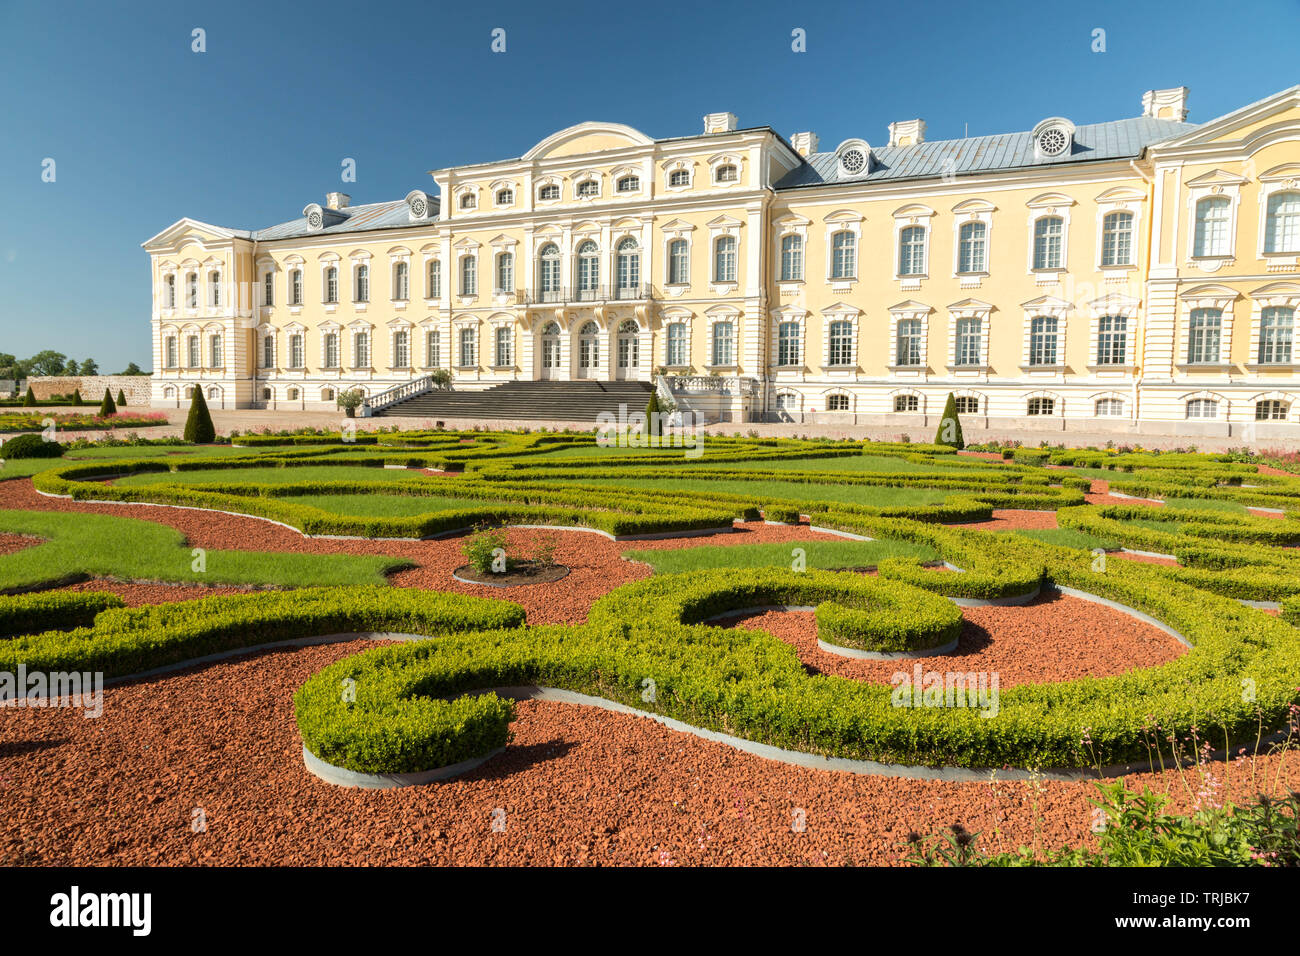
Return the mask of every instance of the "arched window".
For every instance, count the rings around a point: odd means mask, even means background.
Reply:
[[[338,269],[332,266],[326,269],[325,288],[325,302],[331,304],[338,303]]]
[[[1255,421],[1285,421],[1290,407],[1285,401],[1275,400],[1262,400],[1255,403]]]
[[[427,298],[441,298],[441,265],[440,260],[434,259],[429,261],[428,265],[427,288]]]
[[[666,365],[673,367],[686,367],[689,363],[688,348],[687,327],[684,322],[671,322],[667,328],[667,344]]]
[[[1061,269],[1063,260],[1062,254],[1064,229],[1064,219],[1058,216],[1044,216],[1034,222],[1034,247],[1033,268],[1038,270]]]
[[[508,206],[513,204],[513,190],[509,188],[503,188],[497,191],[495,198],[496,205],[501,206]]]
[[[900,319],[897,323],[896,336],[896,349],[895,364],[899,366],[921,366],[922,324],[919,318]]]
[[[959,415],[964,414],[978,414],[979,410],[979,398],[972,396],[957,396],[955,399],[955,410]]]
[[[798,322],[789,321],[778,324],[778,350],[777,365],[782,366],[797,366],[801,364],[800,347],[800,326]]]
[[[1220,360],[1220,349],[1222,325],[1222,313],[1220,309],[1206,308],[1193,309],[1188,319],[1187,363],[1191,365],[1218,364]]]
[[[732,321],[718,321],[713,323],[712,330],[712,365],[718,367],[730,367],[735,365],[735,327]]]
[[[982,273],[986,272],[986,241],[987,229],[985,223],[977,221],[962,224],[959,231],[959,258],[958,271],[963,274]]]
[[[221,306],[221,273],[215,270],[209,273],[208,281],[210,292],[210,306],[216,308]]]
[[[409,333],[405,330],[397,330],[393,337],[393,366],[402,370],[410,367]]]
[[[467,192],[462,194],[459,200],[459,207],[463,210],[472,210],[476,208],[477,204],[477,198],[475,194],[471,192]]]
[[[514,257],[511,251],[503,251],[497,255],[496,272],[496,282],[495,289],[498,294],[508,294],[513,293],[515,288],[514,269]]]
[[[460,281],[460,296],[477,296],[477,257],[473,255],[466,255],[461,258]]]
[[[1212,399],[1201,398],[1189,400],[1186,404],[1186,419],[1214,419],[1218,417],[1218,402]]]
[[[690,172],[687,170],[673,170],[669,175],[669,180],[668,185],[671,187],[685,187],[690,185]]]
[[[1195,225],[1193,247],[1193,255],[1198,257],[1226,256],[1229,252],[1230,199],[1223,196],[1213,196],[1204,198],[1198,201],[1195,208]]]
[[[294,333],[289,336],[289,368],[294,369],[302,369],[305,364],[304,360],[303,337],[301,333]]]
[[[640,255],[638,242],[633,237],[625,237],[616,245],[616,268],[619,298],[630,298],[640,287]]]
[[[919,398],[916,394],[895,395],[893,408],[896,413],[914,413],[919,411]]]
[[[715,242],[714,269],[714,282],[735,282],[737,274],[737,245],[735,236],[724,236],[717,237]]]
[[[781,264],[780,281],[802,281],[804,277],[803,242],[802,237],[796,234],[790,234],[783,237],[781,241]]]
[[[1100,316],[1098,320],[1098,342],[1097,365],[1125,365],[1127,357],[1127,318],[1123,316]]]
[[[899,235],[899,275],[923,275],[925,271],[925,228],[921,226],[910,226],[902,229]]]
[[[560,187],[556,184],[545,184],[539,190],[538,197],[540,201],[555,201],[560,199]]]
[[[176,279],[175,275],[168,275],[165,279],[165,284],[164,307],[174,310],[176,303]]]
[[[1293,348],[1294,309],[1287,307],[1265,307],[1261,313],[1258,359],[1259,364],[1277,364],[1288,365],[1292,362]]]
[[[339,365],[338,336],[337,333],[329,332],[324,335],[323,348],[323,367],[329,369],[337,369]]]
[[[302,305],[302,300],[303,292],[302,269],[295,269],[290,272],[290,305]]]
[[[409,299],[409,286],[408,265],[404,262],[397,262],[394,267],[393,299],[399,301],[405,301]]]
[[[433,329],[426,332],[426,358],[425,367],[430,368],[437,368],[441,366],[440,345],[440,334],[438,330]]]
[[[599,181],[594,179],[587,179],[578,183],[576,187],[576,195],[580,198],[591,198],[599,195]]]
[[[1287,253],[1300,251],[1300,192],[1278,192],[1269,197],[1266,208],[1265,253]]]
[[[832,236],[832,260],[831,279],[848,279],[856,277],[856,237],[851,231],[839,231]]]
[[[826,407],[827,411],[838,411],[845,412],[849,410],[849,396],[842,394],[832,394],[827,396]]]
[[[364,331],[359,331],[354,334],[354,368],[369,368],[371,363],[370,354],[370,346],[368,333]]]
[[[367,263],[361,263],[356,266],[354,276],[354,293],[356,302],[369,302],[369,268]]]
[[[720,183],[730,183],[738,181],[738,168],[733,164],[725,164],[718,167],[715,172],[715,182]]]
[[[598,337],[599,329],[595,321],[588,321],[581,328],[579,332],[579,370],[590,370],[598,367]]]
[[[670,242],[668,248],[668,284],[689,284],[689,260],[687,239],[675,239]]]
[[[1094,412],[1096,417],[1117,417],[1123,415],[1123,400],[1116,398],[1104,398],[1095,401]]]
[[[509,327],[503,326],[497,328],[495,332],[495,360],[494,365],[499,368],[513,366],[513,352],[512,348],[513,340],[513,330]]]
[[[469,327],[460,328],[458,341],[459,351],[459,366],[465,368],[476,366],[476,344],[477,334],[476,329]]]
[[[538,291],[541,301],[546,302],[561,301],[561,261],[559,247],[554,243],[547,243],[539,250],[538,277]]]
[[[599,286],[600,274],[598,248],[594,241],[586,240],[579,245],[577,252],[577,272],[578,288],[581,298],[594,298]]]
[[[1058,356],[1058,319],[1052,316],[1036,316],[1031,319],[1030,334],[1029,365],[1056,366]]]
[[[1101,265],[1106,266],[1133,265],[1133,214],[1129,212],[1113,212],[1104,216],[1102,232],[1102,252]]]
[[[299,389],[295,387],[290,387],[287,392],[287,399],[295,401],[299,399]]]
[[[1027,414],[1030,416],[1050,416],[1054,414],[1055,410],[1055,399],[1051,398],[1036,397],[1028,400],[1027,405]]]

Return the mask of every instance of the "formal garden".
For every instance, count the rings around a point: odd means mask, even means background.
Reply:
[[[1300,475],[1250,454],[986,446],[710,436],[693,453],[633,434],[608,442],[589,432],[400,431],[214,435],[208,427],[183,439],[56,442],[13,438],[0,449],[0,675],[12,675],[0,732],[0,852],[7,863],[265,864],[454,863],[1101,865],[1137,862],[1296,865],[1300,708]],[[103,674],[99,714],[32,691],[31,675]]]

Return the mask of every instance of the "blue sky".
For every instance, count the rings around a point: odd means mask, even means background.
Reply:
[[[851,135],[884,142],[889,121],[921,116],[934,139],[1026,129],[1048,115],[1063,115],[1080,124],[1138,115],[1144,89],[1189,85],[1192,122],[1204,121],[1299,82],[1294,43],[1300,32],[1300,0],[1263,0],[1228,8],[1217,2],[1028,3],[912,2],[628,4],[551,2],[228,2],[218,6],[139,0],[127,3],[0,0],[0,74],[4,90],[0,142],[0,351],[25,356],[49,347],[115,372],[133,359],[148,368],[149,270],[140,243],[183,216],[250,229],[297,217],[304,205],[340,188],[360,202],[399,198],[414,187],[431,185],[427,169],[518,156],[555,129],[592,119],[627,123],[655,137],[693,134],[707,112],[731,110],[744,126],[769,125],[786,135],[811,128],[829,148]],[[357,182],[340,184],[340,163],[355,158]],[[191,52],[191,30],[205,29],[207,52]],[[491,52],[492,29],[506,30],[506,53]],[[806,30],[807,53],[791,51],[793,29]],[[41,182],[42,160],[56,160],[56,182]],[[1091,51],[1096,28],[1105,29],[1105,53]]]

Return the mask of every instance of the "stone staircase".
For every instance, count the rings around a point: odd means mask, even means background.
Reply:
[[[601,382],[580,380],[576,381],[511,381],[483,390],[428,390],[375,410],[375,416],[395,416],[448,419],[550,420],[555,421],[594,422],[602,411],[618,416],[620,404],[626,404],[628,412],[643,411],[654,388],[653,383],[632,381]]]

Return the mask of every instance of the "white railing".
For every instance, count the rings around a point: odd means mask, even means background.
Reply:
[[[688,394],[754,395],[757,391],[757,380],[748,377],[700,376],[665,376],[669,388],[673,393]]]
[[[362,405],[362,416],[367,417],[377,411],[404,400],[432,390],[435,386],[431,375],[427,375],[395,386],[367,399]]]

